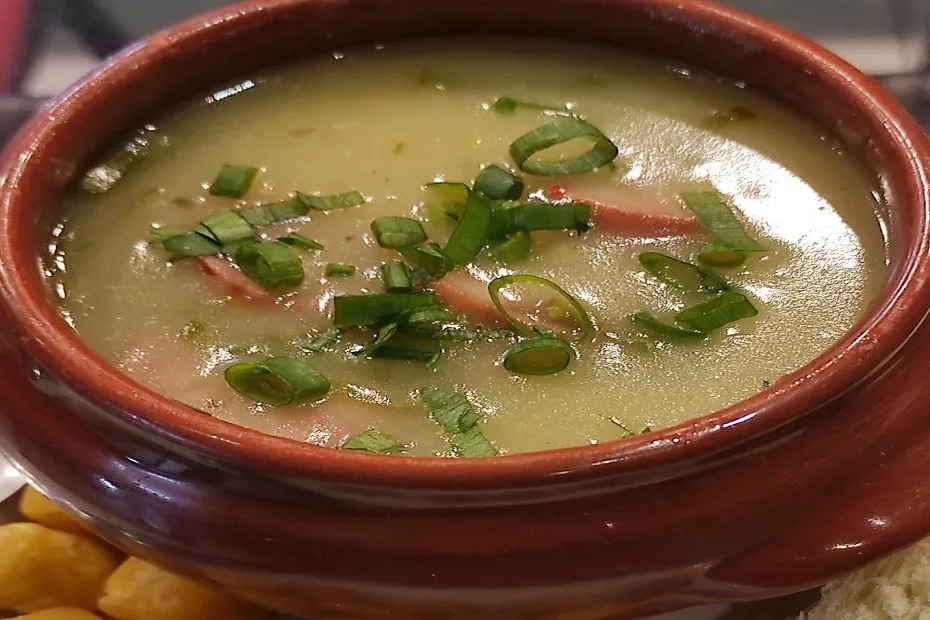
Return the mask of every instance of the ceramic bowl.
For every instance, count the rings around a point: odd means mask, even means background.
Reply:
[[[811,42],[735,10],[695,0],[280,0],[232,6],[164,31],[117,55],[44,108],[4,151],[0,195],[0,433],[4,449],[37,486],[82,515],[92,527],[118,545],[280,610],[324,618],[560,619],[585,620],[624,618],[700,603],[764,597],[808,588],[930,533],[930,496],[924,483],[930,462],[930,396],[923,383],[930,372],[928,237],[930,150],[926,136],[900,106],[868,78]],[[742,82],[812,118],[862,160],[887,202],[892,266],[887,287],[862,320],[824,355],[750,400],[675,427],[621,442],[479,460],[416,459],[359,455],[268,436],[221,422],[161,397],[120,374],[85,346],[50,305],[37,260],[64,190],[105,146],[174,103],[268,65],[305,55],[408,37],[468,35],[537,35],[645,52]]]

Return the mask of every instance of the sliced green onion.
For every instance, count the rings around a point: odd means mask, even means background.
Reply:
[[[412,284],[409,272],[406,264],[401,261],[393,261],[381,264],[381,273],[384,286],[385,292],[393,294],[398,293],[410,293],[412,290]]]
[[[713,242],[702,247],[698,255],[698,261],[707,265],[722,267],[737,267],[745,262],[746,256],[744,252],[733,249],[719,242]]]
[[[279,242],[305,250],[312,251],[317,251],[325,249],[322,244],[297,233],[291,233],[277,239]]]
[[[491,218],[491,236],[496,238],[519,231],[550,230],[575,230],[579,232],[583,232],[589,229],[591,224],[590,217],[591,210],[589,205],[577,203],[557,204],[529,202],[521,203],[506,209],[498,209],[493,212]]]
[[[209,233],[211,237],[221,245],[230,244],[255,238],[255,230],[244,218],[235,211],[227,210],[210,215],[200,223]]]
[[[732,292],[725,292],[706,302],[692,306],[678,313],[675,317],[676,321],[696,330],[704,332],[709,332],[735,321],[757,315],[758,311],[744,295]]]
[[[288,200],[239,209],[238,213],[252,226],[261,226],[294,219],[306,216],[310,208],[297,198],[292,198]]]
[[[543,286],[554,291],[567,302],[567,310],[581,332],[572,340],[577,341],[585,340],[594,334],[594,326],[587,312],[574,297],[552,281],[538,276],[527,274],[514,274],[496,278],[489,283],[488,288],[492,301],[498,311],[519,335],[533,338],[539,334],[532,327],[521,322],[506,310],[500,296],[500,290],[509,285],[526,283]]]
[[[525,187],[523,182],[519,177],[496,165],[489,165],[481,170],[474,184],[474,190],[483,194],[491,200],[518,200],[522,195]]]
[[[166,251],[171,253],[169,261],[173,262],[185,258],[220,254],[222,250],[221,246],[200,234],[192,232],[182,234],[162,240],[162,244]]]
[[[521,170],[530,174],[541,175],[570,175],[590,172],[613,161],[619,154],[618,148],[596,127],[578,118],[563,118],[537,128],[521,136],[510,145],[510,155]],[[593,146],[584,154],[574,158],[562,160],[530,160],[533,156],[554,146],[567,142],[577,138],[586,138],[591,140]]]
[[[547,375],[556,373],[565,369],[574,357],[574,351],[569,343],[558,338],[550,337],[542,337],[525,340],[513,346],[505,352],[503,360],[503,367],[512,373],[524,375]]]
[[[694,213],[704,226],[713,234],[717,241],[733,250],[746,251],[765,251],[765,248],[750,237],[732,209],[717,191],[702,191],[700,192],[687,192],[680,194],[680,198],[689,209]]]
[[[380,246],[391,249],[397,249],[415,246],[427,240],[427,236],[420,222],[411,218],[390,216],[378,218],[372,221],[371,230]]]
[[[209,189],[210,195],[237,198],[241,198],[247,193],[251,186],[254,179],[259,172],[258,168],[234,165],[224,165],[219,172]]]
[[[631,315],[630,319],[632,324],[637,328],[650,334],[666,338],[677,339],[699,339],[704,338],[708,335],[704,332],[685,326],[667,323],[648,313],[641,312]]]
[[[325,267],[325,273],[326,277],[345,277],[354,275],[356,271],[356,266],[350,264],[340,263],[327,263]]]
[[[421,397],[430,410],[430,416],[443,430],[449,439],[455,455],[461,457],[486,457],[495,456],[500,453],[483,435],[478,424],[482,417],[463,394],[434,387],[427,387],[420,390]]]
[[[296,196],[304,205],[311,209],[323,211],[327,211],[360,206],[364,204],[365,200],[362,194],[357,191],[354,190],[341,194],[325,196],[311,195],[297,192]]]
[[[273,406],[282,406],[309,400],[326,394],[331,388],[329,381],[307,362],[289,357],[271,357],[259,363],[238,363],[227,368],[224,373],[227,383],[240,394],[254,401]]]
[[[294,287],[300,285],[304,278],[304,270],[300,259],[288,245],[275,241],[274,242],[252,243],[240,245],[235,254],[235,259],[243,273],[266,289],[271,290],[287,287]]]
[[[477,192],[470,192],[462,214],[446,245],[442,250],[444,255],[450,260],[453,265],[464,265],[474,260],[479,254],[487,242],[489,237],[492,207],[489,201]]]
[[[442,251],[439,245],[435,243],[426,243],[412,247],[399,249],[399,253],[415,266],[426,271],[431,277],[438,277],[450,271],[454,266],[448,258]]]
[[[492,256],[499,261],[505,264],[512,264],[526,259],[530,254],[532,243],[530,233],[525,231],[517,231],[491,251]]]
[[[427,362],[428,366],[434,364],[442,354],[442,347],[438,341],[429,339],[417,338],[407,334],[396,334],[376,349],[370,356],[375,358]]]
[[[721,129],[731,124],[738,122],[758,119],[758,115],[750,109],[742,105],[738,105],[725,110],[716,110],[701,120],[701,126],[710,129]]]
[[[566,106],[555,106],[526,101],[510,97],[500,97],[490,104],[489,108],[494,111],[501,114],[511,114],[520,108],[532,110],[556,112],[568,115],[570,112]]]
[[[369,429],[347,440],[340,449],[356,452],[387,455],[400,454],[404,453],[406,449],[404,445],[395,441],[389,434],[373,429]]]
[[[342,330],[338,328],[330,328],[315,335],[301,337],[293,341],[293,345],[308,353],[314,353],[322,351],[330,347],[338,342],[342,335]]]
[[[334,298],[333,322],[335,327],[343,327],[372,325],[391,321],[403,313],[418,308],[426,306],[432,306],[436,304],[435,293],[416,293],[414,294],[382,294],[338,296]]]
[[[415,309],[407,314],[405,318],[405,324],[417,326],[421,327],[425,324],[436,323],[462,323],[462,315],[458,315],[441,305],[434,305]]]
[[[443,182],[433,182],[425,184],[425,188],[438,200],[455,204],[466,202],[470,191],[469,186],[463,183],[441,181]]]
[[[709,270],[658,252],[644,252],[639,255],[638,260],[645,270],[658,279],[686,291],[722,292],[728,289],[729,285],[726,279],[721,275]]]
[[[126,173],[135,163],[144,158],[150,153],[153,145],[157,141],[152,138],[150,130],[140,130],[124,144],[114,151],[103,161],[84,173],[79,183],[79,187],[88,193],[99,194],[109,191],[123,178]]]
[[[154,226],[150,228],[150,241],[153,243],[160,243],[170,238],[189,234],[189,231],[185,229],[170,227],[156,227]]]
[[[399,323],[395,321],[381,327],[371,342],[363,348],[355,353],[357,355],[371,356],[382,346],[397,333],[399,327]]]
[[[439,203],[431,202],[425,205],[428,221],[436,225],[444,225],[456,223],[461,216],[464,204]]]

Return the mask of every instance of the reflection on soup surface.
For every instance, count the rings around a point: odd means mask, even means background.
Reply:
[[[477,457],[617,440],[682,422],[745,399],[814,359],[849,330],[881,288],[887,275],[881,204],[873,179],[820,128],[735,85],[652,59],[545,42],[401,43],[342,53],[264,72],[214,92],[156,119],[84,176],[53,232],[45,267],[50,289],[67,321],[94,350],[142,384],[220,419],[276,435],[343,449],[395,454]]]

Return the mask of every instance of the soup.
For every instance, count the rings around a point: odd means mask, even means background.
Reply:
[[[449,42],[396,44],[342,53],[269,70],[183,106],[140,130],[127,145],[89,172],[69,197],[50,243],[46,269],[50,290],[68,324],[97,352],[143,385],[217,418],[275,435],[337,448],[388,454],[486,456],[618,440],[682,422],[743,400],[811,361],[847,332],[877,295],[888,273],[880,203],[872,178],[819,127],[736,85],[649,58],[545,42]]]

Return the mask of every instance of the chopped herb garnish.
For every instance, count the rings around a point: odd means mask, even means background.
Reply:
[[[156,227],[154,226],[150,228],[150,241],[153,243],[160,243],[172,237],[184,235],[189,233],[189,231],[184,229],[171,227]]]
[[[300,349],[309,353],[314,353],[322,351],[330,347],[338,342],[342,335],[342,330],[338,328],[330,328],[320,333],[310,336],[305,336],[297,339],[292,343]]]
[[[210,195],[237,198],[241,198],[247,193],[251,186],[254,179],[259,172],[258,168],[234,165],[224,165],[219,172],[216,178],[209,189]]]
[[[255,238],[255,230],[240,214],[232,210],[224,210],[206,217],[200,224],[209,237],[221,245],[231,244]]]
[[[599,129],[583,120],[574,117],[560,119],[539,127],[521,136],[510,145],[510,155],[522,171],[536,175],[571,175],[591,172],[613,161],[619,154],[618,148]],[[580,156],[567,159],[545,160],[534,156],[554,146],[568,142],[578,138],[584,138],[591,141],[591,148]]]
[[[370,357],[382,346],[396,334],[399,327],[399,322],[395,321],[385,325],[380,328],[372,341],[363,348],[356,352],[357,355]]]
[[[648,313],[641,312],[631,315],[630,320],[635,327],[651,335],[663,338],[676,339],[702,339],[708,337],[705,332],[690,327],[685,325],[671,324],[666,322]]]
[[[278,241],[304,250],[313,251],[317,251],[325,249],[322,244],[297,233],[291,233],[277,239]]]
[[[469,185],[459,182],[453,182],[441,181],[428,183],[424,186],[434,198],[443,202],[455,204],[463,204],[467,201],[470,190]]]
[[[438,277],[445,274],[454,267],[449,259],[443,252],[439,245],[435,243],[425,243],[413,247],[403,248],[399,250],[402,256],[403,256],[416,267],[426,271],[432,277]]]
[[[729,285],[726,279],[721,275],[709,270],[661,253],[653,252],[645,252],[638,255],[638,260],[645,270],[658,279],[688,292],[720,292],[728,289]]]
[[[235,251],[235,259],[243,273],[267,290],[272,290],[288,287],[295,287],[301,284],[304,278],[304,270],[300,259],[288,245],[277,241],[269,242],[243,244]]]
[[[498,450],[483,435],[478,424],[483,416],[477,412],[465,396],[459,393],[434,387],[427,387],[420,390],[421,397],[430,410],[431,417],[443,430],[449,439],[455,455],[461,457],[488,457],[498,455]]]
[[[488,198],[494,200],[519,200],[524,190],[524,183],[519,177],[496,165],[489,165],[481,170],[474,184],[474,191],[479,192]]]
[[[327,263],[325,267],[325,273],[326,277],[345,277],[354,275],[356,272],[356,267],[355,265],[340,263]]]
[[[405,333],[397,333],[384,342],[369,354],[370,357],[388,359],[426,362],[428,366],[435,364],[443,352],[440,343],[434,340],[419,338]]]
[[[709,332],[735,321],[757,315],[758,311],[744,295],[728,291],[706,302],[692,306],[678,313],[675,318],[677,322],[702,332]]]
[[[238,392],[251,400],[272,406],[282,406],[305,401],[326,394],[330,388],[330,382],[306,361],[285,357],[271,357],[259,363],[238,363],[227,368],[224,373],[227,383]]]
[[[510,97],[500,97],[490,104],[489,109],[501,114],[511,114],[516,112],[519,108],[537,111],[553,112],[564,115],[571,115],[570,111],[566,106],[550,105],[531,102]]]
[[[411,218],[391,216],[378,218],[372,221],[371,230],[377,241],[383,248],[396,249],[407,248],[422,243],[427,240],[427,236],[420,222]]]
[[[161,242],[164,249],[170,253],[169,261],[173,262],[185,258],[221,254],[222,248],[218,244],[200,234],[193,232],[189,232],[183,234],[167,238]]]
[[[565,369],[574,357],[574,350],[568,342],[554,337],[547,336],[525,340],[513,346],[505,352],[503,359],[503,367],[512,373],[524,375],[547,375],[556,373]]]
[[[84,173],[79,183],[80,188],[88,193],[99,194],[109,191],[123,178],[126,173],[134,164],[148,155],[156,141],[151,130],[146,129],[139,131],[124,144],[108,156],[105,160]]]
[[[310,208],[297,198],[292,198],[287,200],[244,208],[237,211],[243,218],[253,226],[261,226],[294,219],[306,216]]]
[[[464,265],[474,260],[479,254],[489,239],[492,207],[490,201],[477,192],[470,192],[462,214],[446,245],[442,251],[453,265]]]
[[[403,454],[407,448],[404,445],[395,441],[389,434],[373,429],[369,429],[347,440],[341,447],[344,450],[374,454],[392,455],[393,454]]]
[[[299,192],[297,192],[297,199],[301,201],[305,206],[311,209],[323,211],[328,211],[359,206],[363,205],[365,202],[364,196],[358,191],[353,190],[342,194],[326,196],[310,195]]]
[[[539,285],[549,289],[566,302],[566,309],[577,326],[579,331],[573,339],[575,341],[585,340],[594,334],[594,326],[588,313],[574,297],[552,281],[538,276],[527,274],[514,274],[496,278],[489,283],[488,288],[492,302],[500,313],[519,335],[530,337],[534,337],[540,334],[533,326],[524,324],[506,310],[501,299],[501,289],[508,286],[523,284]]]
[[[745,252],[756,251],[765,251],[765,248],[750,237],[737,217],[722,195],[715,191],[703,191],[699,192],[686,192],[679,195],[684,203],[697,217],[701,222],[714,236],[718,242],[731,249]]]
[[[414,294],[383,294],[336,296],[333,301],[334,306],[333,321],[335,327],[363,326],[389,322],[393,320],[403,313],[414,309],[426,306],[432,306],[436,304],[435,293],[416,293]]]
[[[405,263],[398,261],[392,261],[381,265],[381,273],[385,291],[387,293],[408,293],[412,292],[412,284],[409,271]]]
[[[578,232],[587,231],[591,225],[590,215],[591,209],[589,205],[579,203],[557,204],[538,202],[527,202],[508,206],[503,204],[492,212],[491,219],[491,237],[498,238],[520,231],[551,230],[574,230]]]
[[[512,264],[524,260],[529,256],[532,246],[532,240],[529,232],[525,231],[517,231],[511,235],[504,241],[491,250],[492,257],[505,264]]]
[[[403,142],[399,142],[395,144],[394,151],[393,151],[395,155],[400,155],[405,149],[405,143]]]
[[[719,242],[713,242],[701,248],[698,255],[698,261],[707,265],[719,267],[735,267],[744,263],[746,258],[746,254],[739,250],[735,250]]]

